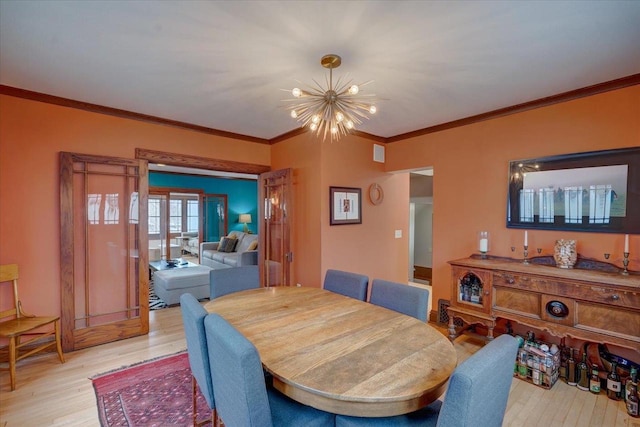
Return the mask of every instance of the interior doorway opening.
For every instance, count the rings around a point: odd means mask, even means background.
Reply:
[[[410,172],[410,195],[409,218],[409,250],[408,283],[416,286],[427,287],[431,292],[432,272],[433,244],[433,167]],[[430,297],[429,313],[431,312],[433,304]]]

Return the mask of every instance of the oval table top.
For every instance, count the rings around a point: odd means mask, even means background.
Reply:
[[[457,364],[457,357],[454,347],[446,337],[434,328],[412,317],[368,303],[317,288],[293,287],[270,287],[232,293],[204,304],[207,311],[220,314],[256,346],[265,370],[273,375],[274,387],[295,400],[307,405],[336,414],[370,417],[380,417],[412,412],[434,401],[443,393],[445,384]]]

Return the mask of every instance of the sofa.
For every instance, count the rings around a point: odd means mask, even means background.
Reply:
[[[204,242],[200,244],[200,264],[212,268],[224,268],[224,266],[237,267],[258,264],[258,253],[257,249],[258,235],[245,233],[238,231],[232,231],[229,235],[217,242]],[[235,240],[230,251],[229,240]]]
[[[194,256],[199,256],[199,237],[198,232],[182,232],[180,237],[182,238],[182,246],[181,248],[183,252],[187,252]]]

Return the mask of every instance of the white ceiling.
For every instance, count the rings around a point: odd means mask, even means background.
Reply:
[[[365,89],[381,98],[376,116],[358,129],[384,138],[640,73],[640,1],[154,1],[50,1],[0,0],[0,84],[236,133],[269,139],[298,128],[285,109],[288,93],[281,90],[325,80],[326,70],[318,62],[325,53],[341,54],[343,65],[334,72],[335,78],[348,73],[356,82],[375,81]]]

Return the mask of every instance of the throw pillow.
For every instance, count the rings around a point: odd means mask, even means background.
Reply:
[[[258,244],[258,240],[253,240],[255,241],[252,241],[247,249],[247,251],[255,250],[257,248]]]
[[[220,242],[218,249],[219,252],[224,252],[229,253],[234,251],[238,241],[236,238],[224,237]]]
[[[234,252],[236,249],[237,244],[238,246],[238,239],[237,239],[234,237],[233,237],[229,239],[229,242],[225,248],[225,252]]]

